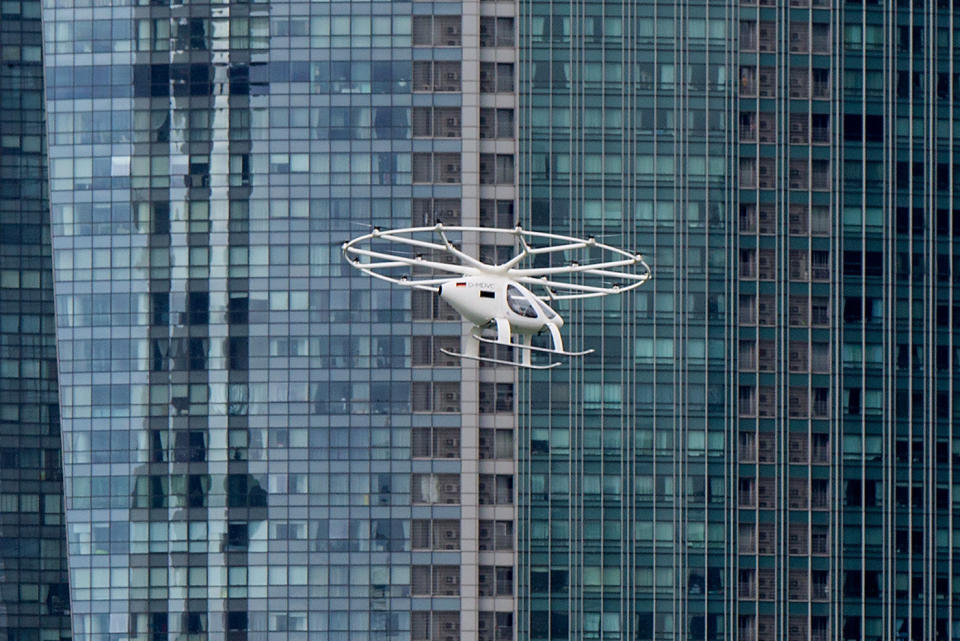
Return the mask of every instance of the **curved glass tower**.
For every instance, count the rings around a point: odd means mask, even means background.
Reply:
[[[371,282],[343,265],[337,244],[372,224],[399,227],[438,216],[461,217],[461,185],[468,170],[477,182],[477,164],[461,169],[461,33],[461,5],[412,8],[410,3],[91,3],[82,0],[47,4],[44,17],[54,246],[74,638],[273,638],[386,639],[477,626],[476,607],[461,604],[462,583],[476,582],[476,547],[476,526],[465,528],[470,544],[461,544],[461,503],[477,503],[476,475],[461,489],[461,370],[411,368],[412,343],[432,362],[434,335],[456,337],[460,324],[434,323],[435,310],[411,312],[411,294]],[[476,60],[468,82],[478,82]]]

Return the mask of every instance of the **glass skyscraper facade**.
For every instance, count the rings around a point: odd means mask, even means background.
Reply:
[[[513,633],[512,477],[480,456],[514,458],[511,425],[512,385],[437,359],[436,347],[460,340],[461,326],[429,296],[424,300],[353,273],[340,256],[339,243],[373,225],[408,226],[417,220],[477,220],[484,189],[510,211],[513,175],[511,154],[478,155],[481,92],[489,92],[505,146],[512,146],[512,48],[492,62],[479,62],[480,19],[457,4],[359,3],[88,3],[48,3],[44,23],[53,238],[74,639],[417,639]],[[499,536],[502,552],[477,556]],[[512,19],[500,38],[513,45]],[[491,445],[480,452],[481,431]]]
[[[956,379],[958,187],[957,7],[944,0],[673,2],[154,2],[26,0],[0,6],[0,627],[11,641],[66,638],[82,640],[395,639],[399,641],[592,639],[798,641],[960,638]],[[597,236],[647,256],[655,277],[634,293],[562,306],[567,345],[597,351],[548,373],[454,360],[467,326],[438,297],[373,281],[343,263],[338,245],[366,230],[436,222]],[[510,254],[503,235],[464,232],[455,242],[488,261]]]
[[[589,236],[645,253],[653,269],[652,283],[627,296],[588,300],[568,310],[576,340],[598,354],[524,381],[519,412],[521,452],[519,544],[520,638],[627,639],[732,639],[737,607],[746,607],[734,592],[736,527],[735,390],[735,228],[737,162],[734,70],[737,65],[734,28],[738,8],[725,3],[557,3],[523,2],[520,92],[520,210],[533,228]]]
[[[654,286],[621,301],[570,310],[585,344],[600,348],[601,357],[526,379],[520,398],[519,638],[666,639],[944,639],[957,637],[956,495],[955,328],[957,146],[956,6],[943,2],[791,2],[787,3],[521,3],[519,209],[534,227],[594,234],[650,253]]]
[[[63,513],[54,311],[50,257],[49,212],[47,202],[43,92],[41,6],[38,0],[16,0],[0,4],[0,632],[0,637],[20,641],[56,641],[70,636],[69,605]]]

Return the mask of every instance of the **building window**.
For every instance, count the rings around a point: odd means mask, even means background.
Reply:
[[[480,47],[513,47],[515,42],[515,27],[514,18],[510,17],[502,17],[482,16],[480,19]]]
[[[509,429],[493,429],[481,428],[479,438],[479,459],[512,459],[514,455],[514,443],[513,430]]]
[[[411,29],[412,43],[415,46],[454,47],[461,46],[461,17],[457,15],[426,15],[424,16],[414,16]]]
[[[493,184],[510,185],[514,184],[514,156],[507,154],[480,154],[479,169],[479,180],[480,184]]]
[[[460,384],[456,382],[426,382],[412,382],[412,406],[414,412],[458,413],[460,409]]]
[[[429,138],[459,138],[461,134],[461,112],[459,107],[413,107],[412,114],[413,136]]]
[[[513,521],[507,520],[481,520],[479,525],[478,534],[478,549],[482,551],[485,550],[514,550],[514,545],[513,540],[514,526]]]
[[[511,63],[480,62],[480,91],[484,93],[490,93],[505,92],[509,93],[514,91],[514,65]]]
[[[420,61],[413,63],[413,92],[459,92],[461,88],[461,67],[460,62]]]
[[[411,569],[411,595],[416,596],[458,596],[460,592],[460,566],[450,565],[413,565]]]
[[[440,351],[460,352],[460,336],[413,336],[411,344],[411,358],[413,366],[448,367],[460,367],[460,359]]]
[[[412,225],[417,226],[428,226],[440,222],[447,225],[459,225],[461,221],[461,202],[457,199],[413,199],[412,204]]]
[[[413,428],[411,435],[411,453],[414,458],[460,458],[460,428]]]
[[[457,184],[461,182],[461,163],[460,154],[454,153],[441,153],[421,152],[412,154],[412,179],[414,183],[442,183]]]
[[[481,474],[478,490],[479,492],[479,501],[481,505],[502,505],[513,504],[513,476],[504,474]]]
[[[512,412],[514,408],[514,391],[512,383],[479,383],[479,413]]]
[[[479,119],[479,135],[481,139],[509,139],[514,137],[514,113],[513,109],[509,109],[481,108]]]
[[[460,613],[456,611],[432,612],[417,611],[411,613],[411,641],[446,641],[460,638]]]
[[[411,499],[414,504],[458,504],[460,500],[460,477],[456,474],[412,474],[411,479]]]
[[[510,200],[499,200],[481,199],[479,206],[479,210],[480,226],[505,229],[513,228],[517,223],[514,211],[514,201]]]
[[[411,524],[411,545],[413,550],[460,550],[460,521],[451,519],[434,520],[426,519],[414,519]]]

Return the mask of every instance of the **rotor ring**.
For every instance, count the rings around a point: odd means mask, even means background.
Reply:
[[[342,253],[349,264],[371,277],[411,288],[435,290],[438,285],[458,277],[496,275],[515,280],[529,286],[542,286],[548,293],[541,298],[554,300],[588,298],[622,293],[640,286],[651,277],[651,269],[642,256],[598,241],[592,236],[585,239],[555,233],[525,230],[518,226],[511,229],[468,226],[448,226],[438,223],[431,226],[412,227],[383,230],[377,228],[340,245]],[[466,254],[447,238],[447,233],[469,232],[510,236],[521,245],[516,255],[504,263],[493,265]],[[568,265],[545,267],[518,267],[524,260],[536,255],[587,250],[598,249],[611,255],[613,259],[593,263],[572,261]],[[377,250],[372,247],[375,241],[384,241],[415,250],[430,251],[430,258],[424,258],[423,253],[411,256],[404,253]],[[574,275],[617,281],[612,285],[602,282],[598,285],[567,282],[555,278]],[[428,269],[430,277],[417,277],[413,270],[419,268]],[[551,241],[546,245],[532,246],[529,241]],[[392,272],[408,268],[412,271],[398,275]],[[445,255],[459,262],[440,261]],[[641,273],[626,270],[641,266]]]

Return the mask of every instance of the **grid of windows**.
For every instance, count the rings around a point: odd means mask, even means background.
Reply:
[[[655,272],[649,285],[625,296],[588,300],[561,308],[573,331],[567,342],[596,353],[545,374],[532,374],[521,387],[518,492],[524,519],[519,521],[518,626],[521,639],[721,638],[730,622],[727,605],[736,591],[727,514],[735,495],[727,453],[732,441],[728,329],[732,281],[729,239],[733,228],[730,157],[733,124],[729,8],[716,3],[553,3],[534,1],[521,3],[521,38],[519,136],[520,208],[524,224],[559,233],[602,236],[605,242],[643,252]]]
[[[456,546],[413,558],[411,523],[459,520],[461,489],[459,452],[442,437],[459,426],[460,372],[411,367],[414,306],[409,292],[370,280],[343,263],[337,245],[369,225],[407,227],[424,200],[443,211],[460,206],[459,89],[461,85],[458,14],[412,17],[409,5],[383,2],[342,4],[93,3],[77,0],[44,7],[50,151],[50,184],[64,427],[67,521],[76,640],[93,641],[117,634],[134,639],[223,637],[237,640],[265,633],[271,638],[402,639],[426,629],[448,630],[446,618],[411,621],[412,595],[436,595],[436,609],[454,612],[460,604]],[[420,185],[424,171],[435,183]]]
[[[835,541],[842,565],[833,585],[847,604],[836,624],[843,638],[881,639],[890,635],[948,637],[959,635],[956,572],[957,537],[951,535],[957,516],[955,473],[958,431],[956,359],[957,325],[949,319],[957,293],[955,268],[958,199],[957,90],[954,68],[957,48],[956,7],[941,1],[926,4],[899,2],[884,8],[873,2],[843,3],[836,44],[843,73],[841,118],[834,140],[843,150],[844,165],[839,169],[838,266],[844,288],[838,297],[838,367],[842,372],[835,403],[840,445],[833,450],[843,469],[835,478],[836,501],[844,508]]]
[[[955,4],[894,2],[745,1],[729,8],[692,2],[624,7],[586,3],[521,5],[523,53],[519,66],[521,203],[534,225],[554,231],[602,233],[652,256],[652,291],[634,293],[628,302],[565,310],[583,326],[581,341],[605,352],[565,371],[531,376],[520,389],[519,502],[531,519],[519,523],[520,630],[523,638],[740,638],[748,641],[955,637],[953,464],[955,458],[954,295],[956,200]],[[730,178],[712,195],[710,177]],[[620,598],[629,580],[631,599]]]
[[[57,375],[49,217],[46,183],[46,144],[44,126],[40,1],[15,0],[0,4],[0,221],[0,435],[0,630],[11,639],[55,640],[70,637],[70,604],[67,580],[60,446],[60,419],[57,402]]]
[[[825,637],[834,620],[828,603],[836,578],[836,567],[823,554],[823,539],[835,530],[829,509],[835,505],[830,453],[837,439],[831,424],[834,329],[825,322],[814,322],[811,301],[825,301],[828,311],[835,296],[833,272],[837,254],[830,213],[833,207],[831,166],[835,116],[830,83],[835,71],[830,59],[832,15],[826,8],[811,7],[805,2],[793,2],[786,19],[779,5],[744,1],[739,6],[741,45],[738,57],[740,83],[737,90],[739,175],[737,244],[739,260],[738,378],[737,503],[738,571],[736,626],[743,638],[767,641],[782,637],[778,630],[786,630],[786,638],[795,641]],[[785,305],[790,308],[786,323],[775,311]],[[787,536],[786,550],[776,543]],[[787,117],[776,116],[786,107]]]

